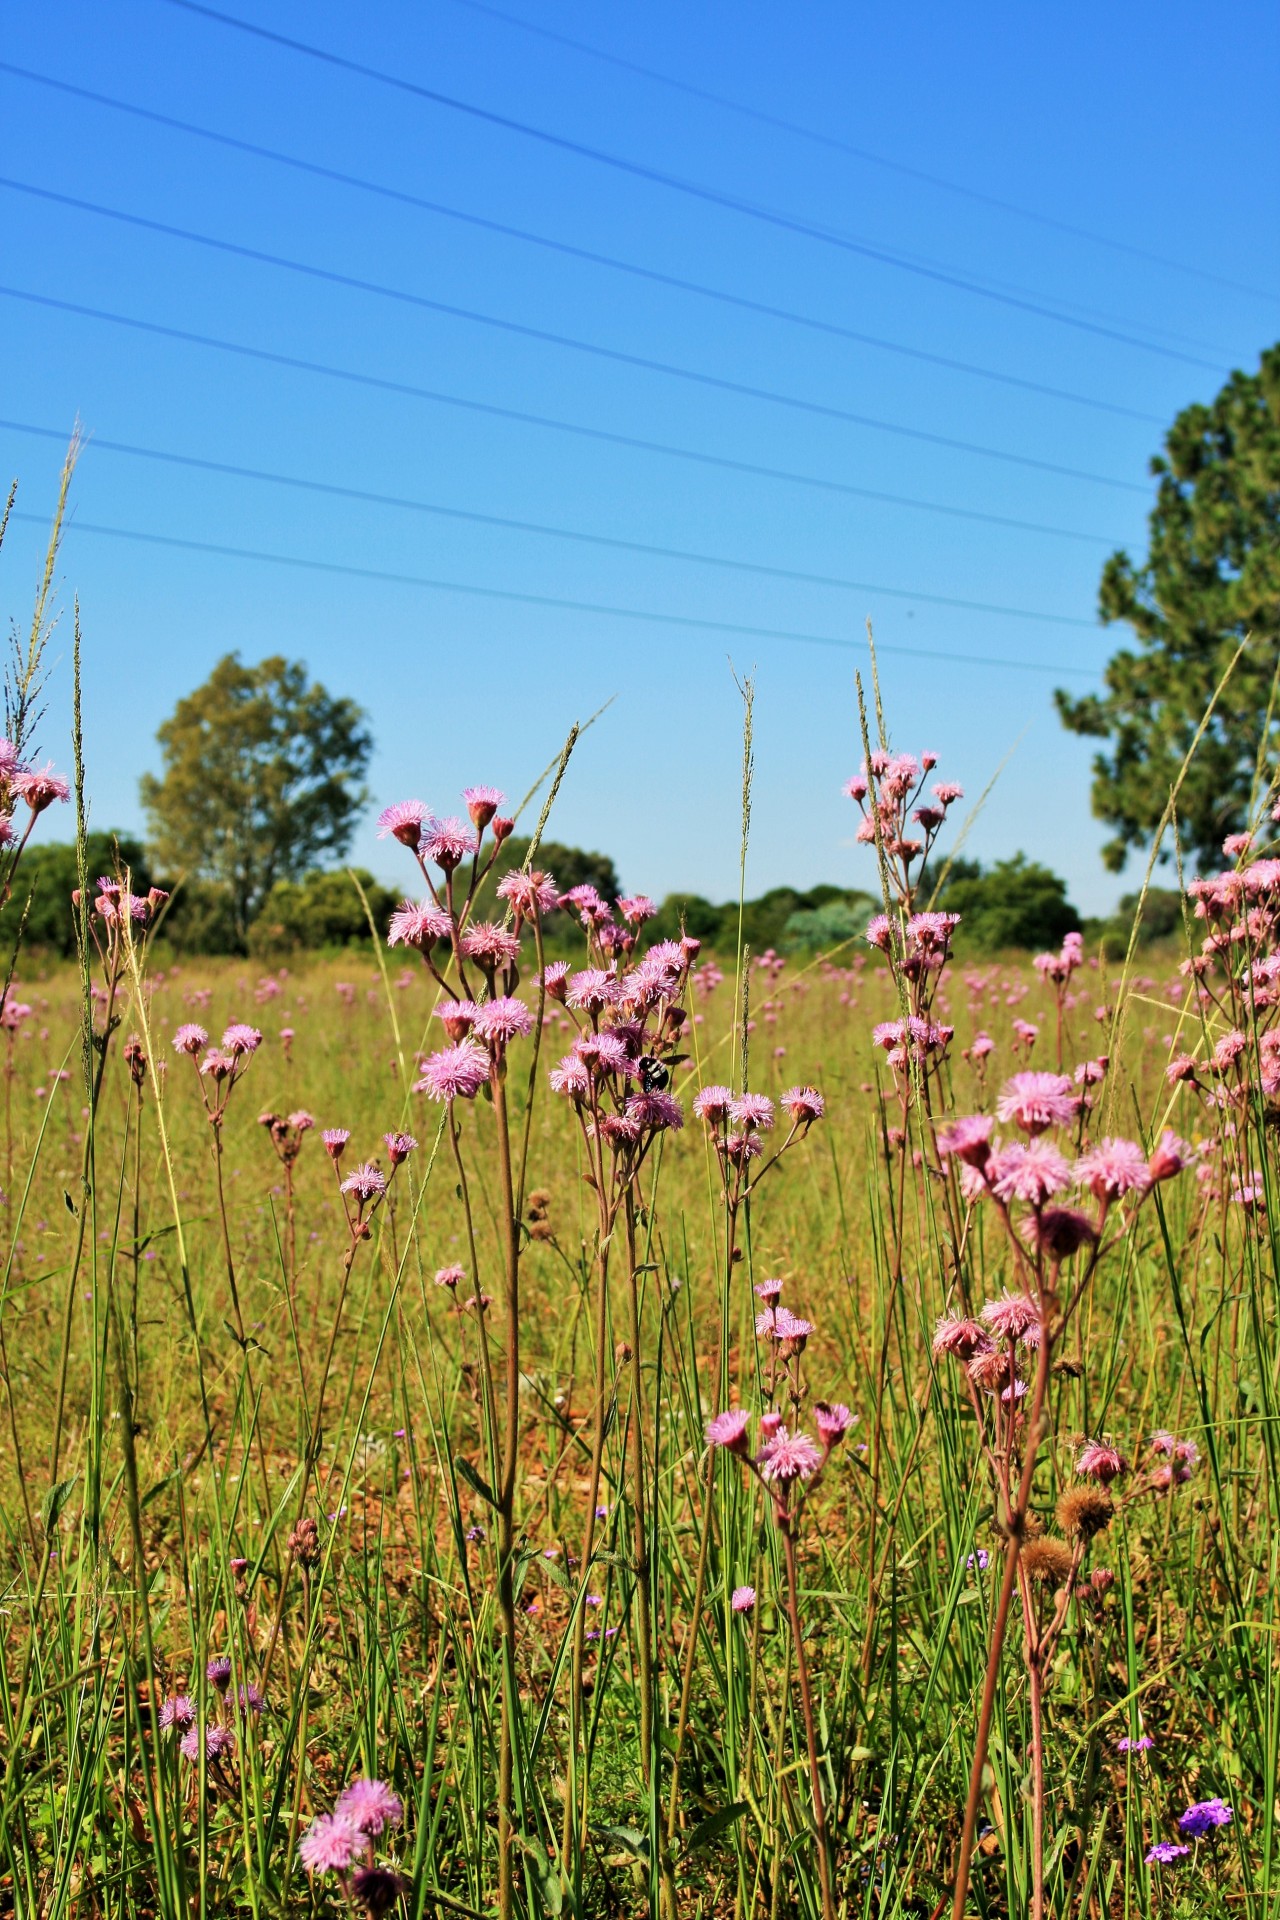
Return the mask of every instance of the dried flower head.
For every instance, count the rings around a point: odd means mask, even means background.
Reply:
[[[1022,1563],[1029,1579],[1037,1584],[1059,1586],[1065,1585],[1071,1576],[1074,1564],[1072,1551],[1065,1541],[1053,1536],[1043,1536],[1025,1543],[1021,1553]]]
[[[1070,1488],[1063,1492],[1057,1504],[1056,1513],[1059,1526],[1065,1536],[1090,1540],[1109,1525],[1114,1515],[1114,1504],[1110,1494],[1100,1487],[1084,1485]]]

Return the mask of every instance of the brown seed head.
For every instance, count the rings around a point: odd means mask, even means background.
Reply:
[[[1073,1565],[1073,1553],[1065,1541],[1052,1536],[1044,1536],[1024,1544],[1021,1559],[1029,1578],[1039,1584],[1058,1586],[1064,1585],[1070,1577]]]
[[[1109,1493],[1103,1488],[1085,1484],[1067,1489],[1059,1499],[1056,1511],[1059,1527],[1068,1538],[1075,1536],[1087,1541],[1106,1528],[1114,1516],[1114,1503]]]

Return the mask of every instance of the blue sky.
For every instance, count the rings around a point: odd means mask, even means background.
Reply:
[[[156,762],[155,727],[223,652],[286,652],[371,713],[376,802],[417,794],[444,811],[472,779],[522,794],[576,719],[614,702],[577,750],[554,832],[613,853],[628,886],[730,895],[737,877],[740,708],[730,668],[756,671],[756,789],[748,888],[868,878],[839,785],[860,759],[853,682],[872,618],[894,745],[931,749],[974,796],[1004,766],[969,845],[987,859],[1023,848],[1064,872],[1082,909],[1103,910],[1123,886],[1103,873],[1088,803],[1089,744],[1065,735],[1051,709],[1052,686],[1086,687],[1123,636],[1094,624],[1096,576],[1111,545],[1142,551],[1150,458],[1169,419],[1280,334],[1280,177],[1268,115],[1240,110],[1280,79],[1280,18],[1271,6],[916,7],[659,4],[633,9],[509,0],[510,15],[463,0],[352,9],[333,0],[224,0],[226,13],[555,137],[543,140],[160,0],[10,0],[0,55],[2,263],[3,469],[21,480],[20,510],[48,515],[60,446],[18,426],[91,433],[73,491],[76,522],[362,570],[366,578],[72,530],[60,586],[82,602],[89,777],[95,825],[138,827],[137,774]],[[64,89],[81,88],[451,210],[429,210],[121,112]],[[20,615],[35,578],[42,531],[21,520],[3,554],[6,606]],[[107,441],[419,504],[395,506],[110,451]],[[145,228],[141,218],[392,290],[378,294]],[[62,629],[43,745],[68,760],[69,634]],[[12,296],[14,291],[238,345],[238,353]],[[369,814],[355,856],[395,877]],[[816,139],[729,108],[707,93],[808,130]],[[265,354],[341,369],[344,378],[272,362]]]

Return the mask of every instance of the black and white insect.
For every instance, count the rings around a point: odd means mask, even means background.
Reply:
[[[645,1055],[640,1057],[637,1063],[642,1090],[646,1093],[661,1091],[667,1088],[670,1078],[668,1067],[651,1055]]]

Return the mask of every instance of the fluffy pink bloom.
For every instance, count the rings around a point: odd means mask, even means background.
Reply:
[[[821,1464],[822,1455],[810,1437],[802,1433],[790,1434],[784,1426],[780,1426],[772,1438],[768,1440],[759,1458],[762,1476],[767,1481],[784,1483],[811,1478]]]
[[[569,1054],[549,1073],[549,1083],[553,1091],[577,1100],[584,1099],[590,1094],[590,1075],[584,1062],[577,1055]]]
[[[322,1873],[332,1870],[345,1871],[357,1859],[363,1856],[365,1849],[365,1836],[353,1820],[336,1813],[317,1816],[298,1845],[299,1860],[309,1874]]]
[[[1066,1186],[1070,1179],[1070,1170],[1064,1156],[1042,1139],[1033,1139],[1025,1145],[1015,1142],[1000,1147],[994,1151],[987,1167],[987,1174],[993,1190],[1005,1203],[1017,1199],[1039,1206],[1052,1194]]]
[[[997,1104],[997,1117],[1004,1122],[1013,1122],[1027,1134],[1035,1136],[1051,1126],[1069,1124],[1076,1115],[1075,1095],[1069,1077],[1049,1072],[1025,1071],[1014,1075],[1002,1088]]]
[[[447,872],[451,872],[468,856],[475,852],[477,843],[474,833],[458,818],[451,816],[442,819],[431,818],[424,825],[420,850],[423,857]]]
[[[10,790],[26,801],[34,814],[44,811],[55,800],[65,802],[69,799],[68,781],[55,773],[51,762],[42,770],[16,770],[9,775]]]
[[[514,1038],[527,1036],[533,1028],[533,1013],[523,1002],[512,996],[504,996],[485,1003],[476,1009],[473,1025],[474,1031],[479,1037],[491,1045],[502,1046]]]
[[[1097,1480],[1105,1485],[1128,1471],[1128,1464],[1124,1457],[1114,1446],[1101,1442],[1093,1441],[1086,1444],[1077,1462],[1077,1472],[1083,1476]]]
[[[982,1319],[998,1339],[1013,1341],[1022,1340],[1031,1329],[1035,1329],[1038,1336],[1040,1325],[1040,1314],[1036,1302],[1025,1295],[1018,1295],[1007,1292],[998,1299],[987,1302],[980,1311]]]
[[[566,997],[566,981],[571,970],[570,963],[566,961],[553,961],[546,966],[542,975],[542,985],[547,996],[553,1000],[563,1003]]]
[[[464,1040],[456,1045],[429,1055],[421,1064],[421,1076],[412,1090],[424,1092],[436,1102],[449,1102],[458,1097],[473,1099],[489,1078],[489,1057],[486,1051],[471,1040]]]
[[[748,1450],[747,1437],[750,1420],[749,1414],[742,1409],[732,1409],[716,1415],[707,1425],[706,1434],[707,1445],[714,1447],[723,1447],[734,1453],[745,1456]]]
[[[823,1096],[811,1086],[795,1086],[781,1094],[779,1104],[795,1124],[809,1124],[823,1117],[825,1110],[825,1102]]]
[[[620,1075],[629,1073],[634,1065],[626,1044],[615,1032],[582,1035],[574,1043],[574,1051],[594,1074],[612,1073]]]
[[[979,1031],[974,1037],[968,1050],[971,1057],[980,1060],[988,1056],[994,1049],[995,1043],[985,1031]]]
[[[936,784],[930,789],[941,806],[948,808],[957,800],[963,797],[963,788],[954,783],[942,782]]]
[[[988,1115],[973,1115],[959,1118],[937,1135],[938,1154],[943,1158],[954,1156],[964,1164],[979,1167],[985,1164],[990,1155],[990,1137],[993,1125],[992,1117]]]
[[[729,1114],[736,1126],[762,1132],[770,1131],[774,1124],[774,1104],[769,1097],[761,1094],[745,1093],[732,1101]]]
[[[693,1110],[698,1117],[714,1127],[727,1118],[734,1103],[734,1097],[730,1088],[719,1085],[711,1085],[700,1090],[693,1100]]]
[[[187,1023],[180,1026],[174,1035],[172,1044],[177,1051],[193,1057],[204,1049],[208,1042],[208,1032],[196,1023]]]
[[[631,1095],[626,1102],[626,1114],[639,1122],[642,1128],[653,1129],[680,1130],[684,1123],[683,1111],[678,1101],[668,1093],[656,1090]]]
[[[807,1340],[815,1331],[814,1324],[780,1305],[759,1313],[755,1319],[757,1337],[771,1339],[793,1352],[802,1351]]]
[[[754,1610],[757,1597],[754,1587],[747,1585],[741,1585],[733,1590],[730,1604],[733,1612],[740,1615],[748,1614]]]
[[[477,1017],[478,1009],[474,1002],[467,1000],[441,1000],[432,1009],[432,1016],[442,1022],[451,1041],[458,1042],[470,1033]]]
[[[515,913],[522,918],[544,918],[556,909],[559,903],[559,894],[553,875],[539,870],[514,869],[504,875],[497,888],[498,896],[508,901]],[[565,973],[569,971],[568,963],[552,963],[562,967]]]
[[[864,939],[877,950],[888,952],[893,938],[893,924],[887,915],[881,913],[874,916],[865,929]]]
[[[1170,1085],[1192,1082],[1195,1078],[1197,1071],[1197,1062],[1191,1054],[1181,1053],[1171,1057],[1165,1068],[1165,1076]]]
[[[465,1280],[465,1269],[460,1265],[455,1264],[437,1270],[434,1276],[434,1284],[451,1290],[455,1288]]]
[[[753,1289],[756,1295],[767,1303],[776,1302],[780,1297],[783,1290],[783,1281],[779,1278],[769,1278],[754,1285]]]
[[[1190,1164],[1194,1157],[1194,1149],[1170,1130],[1166,1128],[1148,1163],[1148,1171],[1153,1184],[1173,1177]]]
[[[566,991],[566,1004],[573,1009],[597,1013],[618,1002],[621,996],[621,989],[616,975],[610,971],[597,968],[584,968],[572,977]]]
[[[327,1155],[335,1162],[339,1160],[350,1138],[349,1129],[331,1128],[322,1131],[322,1139]]]
[[[626,923],[636,928],[657,914],[657,908],[653,900],[647,896],[639,896],[620,897],[617,902],[618,911]]]
[[[217,1081],[225,1079],[234,1074],[236,1062],[233,1056],[219,1049],[210,1048],[200,1066],[200,1073]]]
[[[376,1779],[358,1778],[350,1783],[337,1800],[334,1811],[336,1817],[348,1819],[366,1836],[379,1836],[385,1828],[399,1826],[403,1811],[401,1799],[386,1783]]]
[[[976,1353],[988,1350],[991,1345],[990,1336],[977,1320],[956,1316],[943,1316],[938,1322],[932,1339],[932,1350],[935,1356],[949,1355],[961,1361],[968,1361]]]
[[[418,848],[424,823],[429,817],[429,810],[421,800],[414,799],[395,803],[383,810],[378,819],[378,838],[392,837],[414,850]]]
[[[304,1110],[297,1110],[287,1115],[287,1124],[294,1130],[299,1133],[314,1129],[315,1124],[314,1117],[308,1112]]]
[[[844,1403],[830,1404],[819,1400],[814,1406],[814,1418],[820,1440],[826,1449],[830,1449],[840,1442],[855,1422],[855,1417]]]
[[[387,944],[392,947],[401,944],[423,951],[437,942],[450,939],[454,923],[448,912],[429,901],[414,903],[406,900],[390,918]]]
[[[478,831],[483,831],[501,808],[506,796],[497,787],[481,785],[466,788],[462,796],[472,823]]]
[[[417,1139],[405,1132],[388,1133],[383,1136],[392,1168],[401,1165],[418,1146]]]
[[[341,1192],[355,1194],[362,1204],[386,1193],[386,1179],[379,1169],[370,1163],[364,1163],[352,1171],[341,1183]]]
[[[1248,1042],[1244,1033],[1237,1029],[1224,1034],[1214,1046],[1212,1060],[1214,1070],[1220,1074],[1228,1073],[1246,1050]]]
[[[763,1150],[763,1144],[759,1136],[754,1132],[735,1131],[727,1136],[721,1144],[723,1153],[731,1165],[740,1166],[760,1156]]]
[[[491,970],[500,965],[508,965],[520,956],[520,940],[511,930],[489,922],[476,922],[465,930],[459,943],[463,957],[474,959],[485,969]]]
[[[1138,1145],[1125,1139],[1106,1137],[1076,1163],[1075,1178],[1090,1189],[1097,1198],[1116,1199],[1129,1191],[1145,1192],[1152,1182],[1145,1154]]]
[[[236,1057],[252,1054],[260,1045],[263,1037],[260,1031],[245,1023],[233,1023],[226,1028],[222,1040],[222,1048]]]

